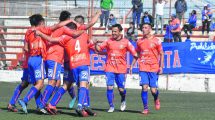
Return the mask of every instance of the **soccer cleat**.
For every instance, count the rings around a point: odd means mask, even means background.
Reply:
[[[21,105],[23,111],[26,115],[28,113],[27,108],[27,106],[25,102],[21,99],[19,100],[18,101],[19,105]]]
[[[114,112],[115,108],[114,107],[110,107],[108,111],[106,111],[110,113]]]
[[[76,112],[80,117],[88,117],[88,113],[83,109],[78,108],[77,107]]]
[[[8,104],[7,108],[8,110],[9,111],[14,112],[18,112],[18,110],[15,105]]]
[[[158,98],[155,102],[154,100],[155,108],[156,110],[160,110],[160,100]]]
[[[149,114],[149,110],[148,109],[144,109],[141,113],[145,115]]]
[[[121,103],[120,110],[123,111],[126,109],[126,101],[124,101]]]
[[[96,116],[96,113],[89,107],[85,107],[84,109],[88,114],[88,115],[92,116]]]
[[[72,109],[76,101],[76,97],[75,97],[70,101],[69,106],[69,108]]]
[[[56,115],[57,114],[57,110],[56,106],[52,106],[51,104],[48,104],[46,108],[48,112],[52,115]]]

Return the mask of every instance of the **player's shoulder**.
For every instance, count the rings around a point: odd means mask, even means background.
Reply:
[[[65,40],[70,39],[74,39],[70,36],[66,35],[62,35],[60,38],[63,40],[64,40],[67,39]]]
[[[157,43],[157,44],[161,44],[162,42],[162,40],[161,39],[157,37],[153,37],[153,41]]]

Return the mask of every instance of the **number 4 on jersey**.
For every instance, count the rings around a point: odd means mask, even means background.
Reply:
[[[76,40],[75,46],[75,50],[78,51],[78,54],[81,50],[80,44],[79,40]]]

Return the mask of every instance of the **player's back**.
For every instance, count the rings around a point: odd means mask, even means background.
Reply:
[[[42,55],[43,57],[43,53],[42,51],[46,49],[44,45],[44,43],[42,39],[40,37],[36,36],[34,30],[31,28],[27,30],[25,35],[25,39],[28,44],[29,54],[29,56],[33,56]]]
[[[65,48],[70,58],[70,67],[71,69],[75,68],[79,66],[88,65],[90,65],[90,56],[88,44],[88,35],[87,33],[83,33],[83,34],[76,38],[77,39],[71,40],[66,44]]]
[[[62,64],[63,60],[64,52],[64,48],[60,45],[57,43],[52,43],[48,45],[47,48],[47,55],[46,60],[52,60]],[[54,37],[61,37],[59,36],[63,35],[64,32],[63,31],[64,28],[62,27],[52,32],[51,36]]]

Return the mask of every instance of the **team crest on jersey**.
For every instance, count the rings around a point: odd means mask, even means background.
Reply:
[[[150,48],[152,48],[156,46],[154,45],[156,44],[152,43],[150,44]]]
[[[120,45],[119,47],[120,49],[124,49],[124,45]]]

